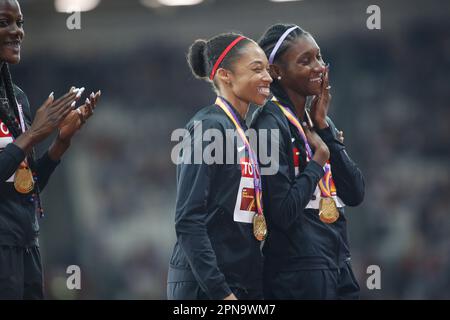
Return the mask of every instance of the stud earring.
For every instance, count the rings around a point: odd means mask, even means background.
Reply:
[[[283,78],[280,76],[278,76],[277,79],[280,80]]]

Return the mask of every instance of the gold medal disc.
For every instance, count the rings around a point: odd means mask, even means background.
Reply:
[[[34,182],[32,173],[29,167],[23,167],[21,166],[16,170],[14,180],[14,186],[15,188],[19,193],[26,194],[30,193],[33,190],[34,186]]]
[[[330,224],[335,222],[339,217],[339,212],[335,203],[334,199],[332,197],[329,197],[325,198],[321,198],[320,202],[319,213],[320,220],[325,223],[326,223]]]
[[[260,215],[256,213],[253,218],[253,232],[255,237],[258,241],[262,241],[266,238],[267,234],[267,227],[264,215]]]

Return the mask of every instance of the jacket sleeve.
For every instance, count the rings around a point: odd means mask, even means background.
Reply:
[[[214,177],[215,166],[204,164],[203,158],[199,164],[193,163],[193,153],[198,152],[198,148],[204,149],[207,143],[203,141],[200,135],[196,136],[193,132],[194,128],[199,126],[200,122],[196,122],[189,131],[188,142],[185,146],[190,145],[190,151],[183,150],[183,163],[177,164],[177,192],[175,226],[177,239],[179,244],[186,256],[192,271],[199,285],[211,299],[222,299],[232,293],[225,280],[225,277],[219,269],[215,253],[212,247],[207,231],[206,220],[207,222],[207,201],[210,188],[210,184]],[[207,120],[201,122],[204,130],[219,125]],[[184,163],[188,160],[192,163]],[[186,135],[183,141],[186,142]]]
[[[331,119],[327,118],[327,122],[329,123],[329,127],[322,129],[317,129],[318,134],[326,144],[330,151],[330,161],[332,170],[332,174],[337,190],[337,194],[347,206],[357,206],[363,201],[365,192],[365,184],[363,175],[359,168],[346,152],[345,145],[338,140],[336,136],[337,129]]]
[[[48,151],[46,151],[36,162],[36,168],[38,179],[39,187],[41,192],[44,189],[47,184],[50,177],[60,162],[60,160],[58,161],[54,161],[48,157]]]
[[[289,173],[291,169],[294,172],[293,164],[293,159],[289,159],[289,155],[288,148],[291,148],[291,143],[286,141],[286,136],[282,131],[275,118],[269,114],[255,123],[254,127],[258,130],[267,129],[267,146],[270,161],[277,162],[278,169],[275,174],[269,175],[263,175],[263,168],[268,166],[261,163],[263,198],[265,210],[268,214],[268,220],[278,227],[285,230],[292,226],[298,215],[302,213],[304,209],[312,197],[315,189],[319,181],[324,175],[324,170],[318,163],[312,160],[306,165],[305,170],[293,179]],[[259,153],[267,147],[262,145],[260,140],[259,140]]]
[[[51,175],[54,171],[57,166],[61,161],[54,161],[50,159],[48,155],[48,151],[46,151],[40,158],[36,159],[36,169],[40,191],[42,191],[46,186]],[[21,104],[28,126],[31,124],[32,120],[30,107],[28,99],[26,95],[19,87],[15,86],[14,89],[15,89],[18,103]]]
[[[19,166],[19,164],[23,161],[25,157],[25,153],[21,148],[14,144],[10,142],[0,154],[0,182],[5,182],[12,176]]]

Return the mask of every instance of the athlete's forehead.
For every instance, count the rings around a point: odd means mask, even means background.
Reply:
[[[8,15],[15,14],[22,15],[19,3],[15,0],[0,0],[0,15]]]

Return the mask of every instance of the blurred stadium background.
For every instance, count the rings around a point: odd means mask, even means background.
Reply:
[[[174,227],[175,167],[170,161],[172,131],[183,126],[197,109],[210,103],[214,97],[208,85],[193,78],[184,59],[188,46],[197,38],[206,38],[224,31],[240,31],[257,40],[267,27],[276,22],[293,22],[314,34],[326,61],[331,63],[332,102],[330,115],[344,132],[347,149],[364,172],[367,186],[365,202],[360,207],[347,209],[354,268],[361,286],[363,299],[450,299],[450,172],[449,168],[450,106],[449,74],[450,68],[450,2],[446,0],[420,1],[342,1],[310,0],[286,2],[272,2],[268,0],[206,0],[193,6],[174,6],[158,5],[158,1],[119,0],[85,1],[92,10],[81,13],[81,30],[69,30],[66,25],[69,14],[56,11],[64,9],[64,1],[22,0],[26,35],[20,64],[12,67],[13,79],[28,95],[32,106],[37,109],[51,91],[61,94],[72,85],[102,90],[102,101],[87,127],[79,133],[44,193],[43,199],[47,215],[41,222],[41,244],[44,262],[47,297],[51,299],[165,299],[165,284],[168,261],[175,239]],[[66,287],[66,267],[79,264],[82,277],[81,290],[70,291]],[[381,30],[366,29],[367,7],[376,3],[381,9]],[[381,290],[368,290],[366,285],[368,265],[378,265],[381,269]]]

